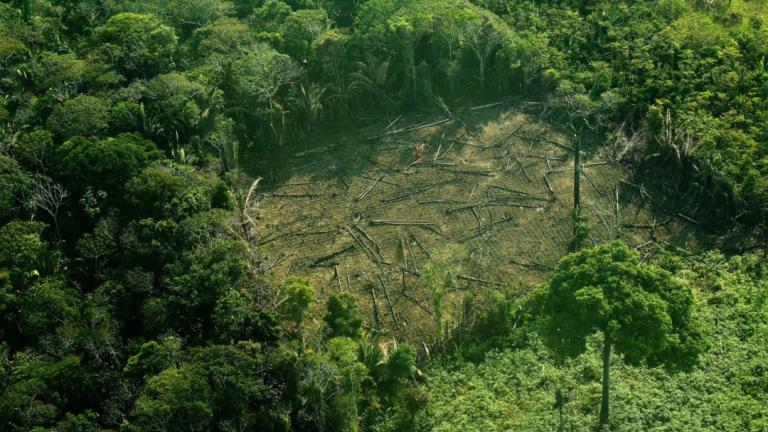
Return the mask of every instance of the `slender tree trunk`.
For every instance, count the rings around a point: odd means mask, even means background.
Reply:
[[[611,342],[608,334],[606,333],[604,337],[603,356],[602,392],[602,396],[599,423],[601,427],[608,423],[609,413],[609,394],[610,378],[609,374],[610,366]]]
[[[21,0],[21,6],[22,18],[25,23],[29,23],[31,15],[32,4],[32,0]]]
[[[580,207],[580,173],[581,169],[580,156],[580,138],[576,135],[575,144],[574,169],[574,210],[578,211]]]

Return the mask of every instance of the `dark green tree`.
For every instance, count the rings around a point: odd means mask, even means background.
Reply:
[[[108,126],[109,113],[109,106],[107,102],[102,99],[91,96],[78,96],[63,103],[55,107],[46,124],[48,129],[55,133],[62,140],[68,139],[78,135],[87,136],[96,136],[101,134]]]
[[[57,149],[54,154],[54,171],[63,179],[67,181],[67,186],[76,193],[80,193],[90,186],[106,191],[112,199],[116,198],[113,194],[123,188],[128,180],[137,174],[152,161],[160,159],[163,154],[153,143],[134,134],[122,134],[117,136],[103,139],[92,139],[81,137],[76,137],[66,142]]]
[[[617,241],[568,255],[559,264],[547,283],[542,286],[537,297],[537,312],[541,315],[544,340],[558,355],[575,356],[586,351],[586,337],[600,331],[603,337],[603,369],[600,425],[607,424],[609,417],[610,359],[612,351],[622,354],[627,363],[636,365],[645,362],[651,365],[664,365],[673,369],[691,367],[706,346],[702,332],[693,314],[694,300],[691,290],[669,272],[653,265],[640,263],[639,253]]]
[[[329,331],[329,337],[345,336],[354,339],[359,339],[362,335],[362,331],[363,317],[360,311],[354,296],[348,293],[334,293],[329,298],[324,319]]]

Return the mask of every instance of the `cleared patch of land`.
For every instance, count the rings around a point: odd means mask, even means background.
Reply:
[[[296,152],[278,177],[284,181],[259,188],[258,213],[261,229],[260,245],[269,258],[279,263],[273,268],[278,276],[292,274],[308,276],[324,295],[335,290],[353,292],[368,312],[370,326],[396,338],[423,341],[434,335],[433,294],[419,284],[422,268],[431,261],[454,262],[456,281],[443,300],[444,322],[449,329],[464,317],[463,299],[468,295],[510,287],[525,291],[538,285],[567,251],[572,232],[573,184],[573,152],[569,141],[547,124],[517,110],[499,106],[462,112],[456,120],[441,117],[400,119],[341,136],[327,136]],[[590,228],[590,241],[598,243],[613,239],[619,226],[621,238],[645,253],[657,243],[682,248],[696,247],[701,235],[685,214],[668,214],[644,186],[629,178],[628,169],[595,155],[583,160],[582,207]]]

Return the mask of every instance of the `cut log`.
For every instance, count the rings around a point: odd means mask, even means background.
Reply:
[[[378,278],[380,282],[385,295],[385,297],[390,315],[397,330],[399,330],[400,326],[399,322],[395,313],[394,309],[388,290],[381,273],[379,273]]]
[[[327,146],[322,147],[308,150],[301,152],[295,154],[294,157],[301,157],[326,152],[332,150],[332,148]]]
[[[381,180],[387,175],[385,174],[375,181],[364,191],[356,198],[356,202],[362,199],[377,185],[382,181]]]
[[[450,118],[440,120],[424,124],[416,125],[403,128],[395,130],[389,131],[376,135],[367,138],[367,140],[372,140],[386,136],[395,134],[411,132],[430,127],[439,125],[453,120]]]
[[[431,184],[393,197],[382,200],[379,205],[386,204],[403,200],[411,197],[428,191],[440,186],[455,182],[459,179],[455,178]]]
[[[421,205],[434,204],[455,204],[463,202],[464,201],[449,199],[428,199],[426,200],[418,200],[417,203]]]
[[[402,115],[400,115],[397,117],[384,128],[383,132],[386,132],[398,122],[402,117]]]
[[[493,172],[491,170],[477,169],[452,169],[447,171],[458,174],[466,174],[471,175],[486,176],[490,177],[493,176]]]
[[[416,236],[413,233],[407,232],[416,243],[427,258],[431,260],[432,258],[428,251],[426,249]]]
[[[382,225],[405,226],[436,226],[436,223],[424,220],[395,220],[377,219],[373,219],[369,222],[371,226]]]
[[[503,286],[503,284],[501,283],[485,280],[472,277],[464,275],[458,274],[456,277],[459,279],[476,282],[484,284],[489,285]]]
[[[504,104],[507,102],[499,101],[501,102],[497,102],[476,106],[472,107],[468,110],[473,111],[474,111],[492,107]]]
[[[548,178],[547,174],[544,174],[543,177],[545,183],[550,193],[554,195],[555,193],[554,189],[552,187]]]
[[[503,190],[511,193],[520,198],[525,198],[538,201],[551,201],[552,199],[551,197],[547,197],[513,189],[501,186],[496,185],[492,185],[489,187],[496,189]]]
[[[309,267],[314,267],[323,262],[329,260],[346,252],[352,249],[356,246],[354,244],[350,244],[339,250],[326,255],[315,259]]]
[[[381,253],[381,249],[377,242],[364,230],[358,225],[354,223],[354,226],[359,232],[363,234],[363,236],[371,242],[376,250],[377,254],[381,257],[382,257]]]

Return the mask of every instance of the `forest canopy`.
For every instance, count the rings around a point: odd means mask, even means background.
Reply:
[[[763,0],[550,1],[503,0],[1,0],[0,5],[0,432],[36,430],[202,431],[207,430],[298,431],[553,430],[568,414],[574,431],[594,426],[600,397],[596,396],[598,335],[616,331],[616,400],[608,426],[616,430],[765,430],[768,426],[767,331],[765,242],[768,225],[768,6]],[[436,328],[429,345],[400,333],[381,332],[378,316],[388,314],[400,326],[392,306],[368,314],[368,299],[297,276],[277,276],[270,271],[288,254],[269,255],[264,247],[266,221],[252,215],[259,182],[277,184],[276,163],[323,133],[357,129],[372,117],[390,129],[404,115],[436,110],[461,123],[455,108],[489,103],[530,110],[570,141],[557,144],[575,154],[608,155],[609,160],[699,211],[694,227],[721,237],[747,239],[721,252],[664,247],[642,256],[618,242],[606,247],[627,259],[626,267],[600,262],[592,249],[565,257],[556,268],[526,261],[547,271],[540,287],[491,282],[495,291],[462,304],[462,325],[442,319],[443,298],[456,288],[464,250],[412,270],[431,299],[420,305]],[[458,400],[455,386],[495,386],[504,376],[513,388],[499,397],[474,389]],[[411,235],[397,241],[404,293]],[[372,257],[380,246],[358,225],[352,235]],[[622,306],[627,320],[600,320],[590,314]],[[704,420],[680,412],[681,400],[689,400]],[[659,367],[667,360],[688,366],[674,375]],[[551,335],[566,324],[573,333],[567,342]],[[590,260],[597,268],[579,276],[579,259]],[[650,396],[641,389],[649,383],[667,394]],[[579,244],[588,242],[589,232],[574,229]],[[653,333],[646,346],[631,337]],[[577,208],[565,231],[582,217]],[[572,167],[580,179],[578,155]]]

